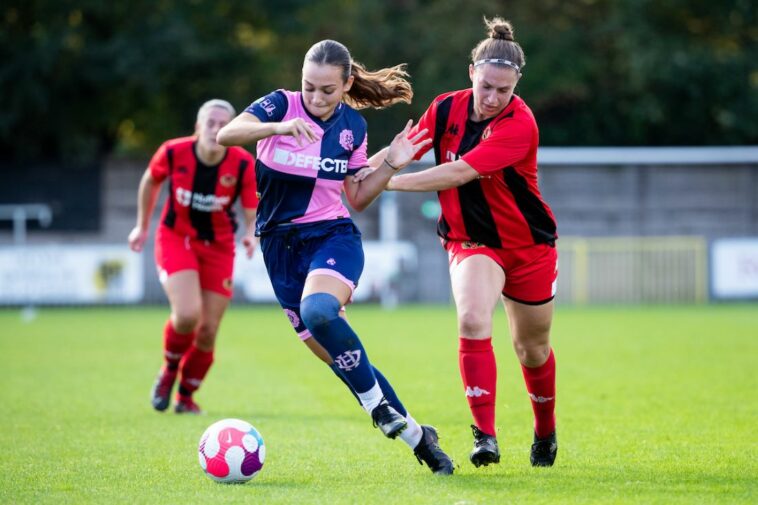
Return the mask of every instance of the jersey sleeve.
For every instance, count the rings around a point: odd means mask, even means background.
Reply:
[[[420,131],[427,128],[427,133],[418,141],[422,141],[426,139],[434,139],[437,107],[439,100],[435,100],[426,110],[416,125],[413,126],[408,136],[410,139]],[[429,143],[417,152],[413,160],[418,160],[433,147],[433,143]]]
[[[483,175],[493,173],[515,164],[525,159],[527,155],[533,147],[536,139],[534,130],[531,125],[523,121],[506,121],[494,130],[489,137],[479,143],[474,149],[463,155],[462,159],[478,172]]]
[[[160,183],[167,178],[169,171],[169,162],[167,148],[166,144],[164,142],[154,154],[148,166],[151,175],[154,180]]]
[[[367,147],[367,134],[365,134],[363,140],[359,146],[352,152],[348,161],[347,170],[347,175],[352,176],[356,174],[360,169],[368,166]]]
[[[242,185],[240,194],[240,198],[242,207],[247,209],[258,208],[259,200],[257,193],[257,186],[255,174],[255,159],[249,154],[246,158],[249,162],[242,176]]]
[[[256,100],[244,110],[255,116],[262,122],[280,122],[286,114],[288,107],[288,101],[286,96],[283,91],[277,90]]]

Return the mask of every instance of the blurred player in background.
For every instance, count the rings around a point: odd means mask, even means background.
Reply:
[[[337,41],[325,40],[313,45],[304,58],[301,92],[278,90],[259,99],[219,132],[218,141],[224,145],[245,145],[257,142],[256,176],[260,195],[256,232],[260,237],[264,260],[278,300],[298,335],[314,353],[330,365],[335,374],[347,384],[376,425],[389,438],[400,437],[435,474],[452,474],[453,462],[439,447],[437,433],[433,427],[419,425],[407,412],[385,377],[372,365],[358,336],[341,315],[342,307],[350,301],[364,266],[361,237],[341,199],[343,190],[350,205],[358,211],[365,209],[380,193],[396,170],[409,163],[423,145],[408,137],[411,121],[392,143],[387,154],[372,173],[358,184],[354,175],[367,165],[367,124],[355,109],[368,107],[379,108],[411,100],[412,90],[401,65],[372,72],[353,60],[347,48]]]
[[[538,128],[531,111],[522,99],[514,94],[525,60],[521,47],[515,42],[511,25],[499,17],[485,22],[490,34],[473,49],[469,72],[473,88],[442,94],[434,100],[410,135],[427,129],[426,137],[434,140],[415,155],[417,159],[433,146],[437,165],[424,171],[392,177],[387,189],[398,191],[438,191],[442,212],[438,224],[438,233],[449,256],[451,281],[458,317],[459,347],[459,365],[465,392],[475,423],[472,427],[475,441],[469,460],[476,466],[498,463],[500,458],[495,426],[496,386],[496,360],[491,342],[493,310],[501,297],[508,317],[514,348],[520,363],[535,416],[535,431],[530,460],[533,466],[552,466],[557,453],[555,410],[555,358],[549,341],[557,274],[556,225],[552,212],[540,195],[537,177]],[[387,154],[386,148],[371,159],[372,167]]]
[[[201,413],[192,396],[201,384],[213,362],[215,341],[220,322],[232,296],[232,280],[235,251],[235,232],[237,228],[233,205],[239,196],[243,209],[245,225],[242,242],[250,259],[257,245],[254,229],[257,200],[253,156],[242,148],[220,146],[216,141],[217,132],[235,116],[235,110],[228,101],[213,99],[203,104],[198,111],[194,136],[168,140],[156,151],[139,185],[137,224],[127,238],[131,249],[138,252],[142,250],[147,239],[151,217],[162,182],[168,181],[169,193],[156,235],[155,258],[160,280],[170,303],[171,314],[164,328],[164,362],[152,390],[152,407],[163,412],[169,407],[172,388],[178,376],[179,385],[174,409],[178,413]]]

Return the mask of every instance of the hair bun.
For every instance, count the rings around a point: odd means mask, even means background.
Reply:
[[[490,37],[494,39],[498,39],[510,41],[514,40],[513,32],[512,28],[510,24],[504,23],[506,24],[498,24],[491,27]]]
[[[514,39],[514,31],[511,22],[501,17],[497,16],[491,19],[483,18],[487,34],[487,38],[480,41],[471,53],[471,60],[474,65],[489,62],[485,60],[506,60],[514,65],[511,67],[519,73],[525,63],[525,58],[522,50],[520,46]],[[499,41],[504,41],[509,43],[503,43]]]

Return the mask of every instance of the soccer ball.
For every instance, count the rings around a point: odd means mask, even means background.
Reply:
[[[239,419],[225,419],[217,422],[208,427],[200,438],[198,450],[200,466],[208,477],[218,482],[233,483],[244,483],[253,478],[262,468],[265,458],[265,445],[262,437],[252,425]]]

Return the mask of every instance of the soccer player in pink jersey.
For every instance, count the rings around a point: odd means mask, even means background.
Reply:
[[[243,208],[245,224],[243,244],[250,258],[257,244],[253,228],[257,199],[252,154],[239,147],[227,148],[216,143],[216,133],[235,116],[234,108],[226,100],[214,99],[203,104],[198,111],[194,135],[170,140],[161,145],[151,160],[139,185],[137,223],[128,238],[131,249],[140,253],[147,239],[150,221],[162,183],[168,181],[169,193],[156,235],[155,259],[162,285],[171,306],[171,315],[164,328],[164,362],[151,392],[151,404],[157,411],[165,411],[169,405],[172,388],[178,377],[179,383],[174,412],[198,414],[200,410],[192,395],[200,386],[213,362],[216,337],[220,322],[232,296],[232,280],[235,251],[234,236],[237,226],[232,206],[239,196]]]
[[[426,138],[434,140],[416,154],[417,159],[433,146],[437,165],[419,172],[392,177],[387,189],[398,191],[437,191],[441,206],[438,233],[449,256],[451,283],[458,316],[459,363],[464,389],[473,417],[474,446],[469,459],[476,466],[498,463],[500,458],[495,426],[496,386],[496,361],[491,341],[493,310],[501,298],[508,317],[514,349],[519,359],[535,418],[530,460],[533,466],[552,466],[557,453],[555,410],[555,358],[549,341],[557,276],[556,225],[552,212],[540,195],[537,178],[538,128],[532,112],[522,99],[514,94],[525,60],[522,48],[514,40],[511,24],[497,17],[485,22],[490,34],[473,49],[469,72],[473,88],[441,94],[434,100],[410,135],[427,129]],[[381,150],[370,162],[373,166],[387,153]]]
[[[301,91],[277,90],[257,100],[218,133],[218,142],[226,146],[257,143],[256,175],[260,200],[257,216],[256,233],[260,238],[263,257],[278,300],[298,335],[313,352],[331,366],[335,374],[345,382],[384,435],[390,438],[400,437],[435,474],[453,474],[453,461],[439,448],[437,432],[433,427],[420,425],[410,416],[387,380],[371,363],[359,337],[341,314],[341,308],[350,301],[363,269],[364,261],[360,235],[341,199],[343,191],[351,206],[359,211],[365,209],[380,193],[396,170],[411,162],[415,154],[430,140],[419,141],[425,131],[409,137],[411,122],[393,140],[386,155],[371,174],[360,182],[354,180],[358,171],[367,166],[367,124],[356,109],[368,107],[380,108],[401,101],[410,102],[412,90],[402,65],[371,72],[353,60],[347,48],[337,41],[324,40],[311,47],[304,59]]]

